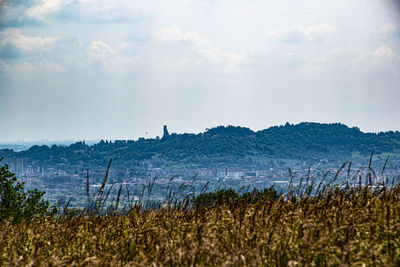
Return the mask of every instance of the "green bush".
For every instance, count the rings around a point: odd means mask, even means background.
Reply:
[[[7,219],[12,221],[17,222],[23,219],[28,220],[39,217],[43,217],[50,214],[49,209],[49,202],[43,199],[45,192],[42,192],[36,189],[32,190],[24,190],[25,183],[19,181],[15,174],[10,171],[8,165],[4,164],[3,166],[0,166],[0,221],[3,221]],[[1,157],[0,162],[3,160]]]
[[[212,192],[203,193],[195,197],[193,200],[194,207],[208,206],[212,204],[218,205],[232,203],[236,204],[241,203],[256,203],[256,202],[267,198],[272,200],[276,200],[279,196],[276,190],[272,187],[265,189],[261,191],[255,188],[252,192],[247,192],[240,195],[232,189],[223,189]]]
[[[261,200],[266,199],[277,200],[279,196],[277,192],[273,187],[268,187],[270,188],[264,188],[263,190],[259,190],[255,188],[254,189],[252,192],[247,192],[243,194],[240,196],[240,200],[247,203],[253,203],[253,204]]]

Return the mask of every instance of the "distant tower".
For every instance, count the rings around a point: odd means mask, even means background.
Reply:
[[[167,137],[169,134],[167,127],[167,125],[164,125],[163,128],[163,138]]]

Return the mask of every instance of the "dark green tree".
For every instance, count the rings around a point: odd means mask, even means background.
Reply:
[[[32,190],[24,190],[25,183],[19,181],[15,174],[10,171],[8,165],[6,164],[0,166],[0,221],[9,220],[17,222],[23,219],[30,220],[39,217],[43,217],[50,214],[49,209],[49,202],[43,199],[45,192],[42,192],[36,189]],[[0,158],[0,162],[4,159]]]

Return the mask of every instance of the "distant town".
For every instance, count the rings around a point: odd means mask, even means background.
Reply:
[[[313,180],[318,183],[323,177],[328,181],[336,176],[338,182],[349,181],[354,183],[359,182],[355,176],[364,172],[373,171],[372,181],[377,182],[384,177],[397,180],[400,173],[400,156],[398,143],[388,144],[388,140],[400,140],[400,133],[374,134],[367,134],[355,129],[340,125],[301,124],[280,126],[267,132],[251,132],[248,128],[236,127],[217,127],[199,135],[189,134],[169,134],[167,126],[163,127],[164,133],[163,138],[147,139],[140,139],[136,141],[102,141],[92,144],[78,142],[71,144],[35,145],[26,150],[18,151],[11,149],[0,149],[0,155],[18,177],[25,182],[28,188],[36,188],[46,191],[46,198],[53,203],[71,200],[71,204],[76,206],[83,205],[86,200],[86,184],[89,180],[91,193],[95,193],[104,180],[108,165],[112,159],[108,175],[107,187],[110,191],[110,197],[114,196],[120,187],[138,199],[143,196],[144,190],[152,184],[151,200],[162,200],[168,190],[173,189],[181,194],[196,194],[206,190],[211,191],[222,188],[232,188],[236,190],[245,190],[260,189],[273,186],[279,191],[286,191],[290,182],[296,184]],[[342,150],[345,156],[340,157],[335,149],[341,149],[329,135],[343,143],[347,136],[351,143],[339,145],[353,147],[351,151]],[[292,140],[283,141],[285,136],[294,136],[301,139],[303,143]],[[363,141],[371,144],[372,150],[365,149]],[[307,130],[315,133],[315,129],[319,129],[315,137],[308,135]],[[308,141],[302,136],[295,135],[296,131],[308,136]],[[294,145],[287,146],[285,142],[298,143],[298,148]],[[342,131],[342,136],[335,134],[338,129]],[[386,146],[378,146],[382,139]],[[263,148],[263,143],[268,142],[268,147]],[[352,134],[362,141],[348,136]],[[327,144],[320,143],[326,138]],[[281,132],[275,134],[272,130]]]

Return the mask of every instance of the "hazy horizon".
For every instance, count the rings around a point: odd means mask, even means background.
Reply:
[[[162,135],[162,126],[166,124],[172,133],[197,133],[221,125],[233,125],[247,127],[255,131],[288,122],[292,124],[307,121],[323,123],[342,123],[352,127],[359,127],[363,132],[400,131],[400,23],[399,0],[320,1],[314,0],[286,1],[268,0],[232,1],[220,0],[210,1],[180,0],[166,3],[160,0],[109,1],[103,0],[0,0],[0,141],[77,140],[105,140],[149,138]]]
[[[154,138],[158,137],[161,138],[163,134],[163,125],[161,125],[159,133],[151,137],[148,133],[142,136],[135,137],[121,138],[103,138],[99,137],[94,139],[83,139],[79,138],[63,139],[36,139],[38,140],[32,139],[24,139],[8,141],[0,140],[0,144],[12,144],[31,143],[44,144],[53,143],[57,144],[79,142],[84,141],[90,143],[100,142],[102,140],[106,141],[125,140],[137,140],[140,138]],[[230,126],[248,128],[254,132],[255,132],[267,129],[271,127],[278,126],[283,126],[287,123],[292,125],[296,125],[300,123],[319,123],[321,122],[301,122],[293,124],[289,122],[285,122],[285,123],[277,125],[273,125],[263,128],[258,129],[254,129],[241,125],[216,125],[206,128],[203,130],[195,132],[191,131],[181,132],[177,132],[167,126],[170,134],[174,133],[175,134],[197,134],[206,132],[209,129],[221,126],[225,127]],[[345,125],[350,128],[355,127],[359,128],[361,132],[366,133],[375,133],[393,131],[398,132],[399,130],[375,131],[365,131],[357,126]],[[341,123],[339,122],[331,122],[327,123],[321,123],[322,124],[330,124]]]

